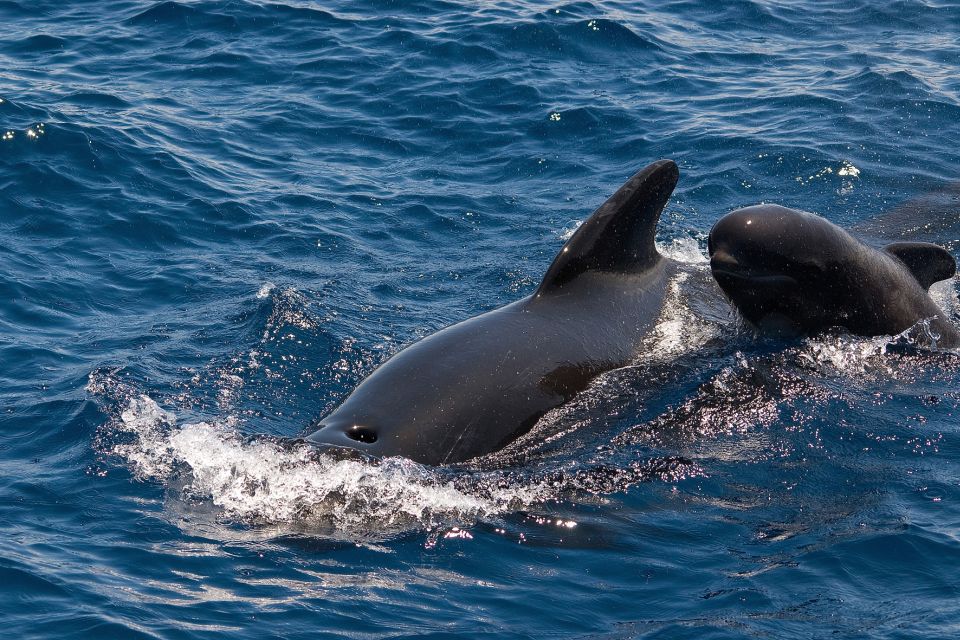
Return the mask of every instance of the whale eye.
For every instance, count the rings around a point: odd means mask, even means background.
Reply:
[[[347,437],[359,442],[370,444],[377,442],[377,436],[375,431],[368,427],[360,425],[354,425],[347,430],[346,433]]]

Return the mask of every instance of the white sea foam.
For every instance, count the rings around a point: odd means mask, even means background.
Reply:
[[[852,178],[859,178],[861,172],[859,168],[858,168],[848,161],[844,159],[841,163],[837,171],[837,175]]]
[[[861,337],[849,336],[827,336],[809,339],[807,343],[807,348],[801,357],[818,366],[828,365],[840,372],[848,374],[858,374],[871,373],[896,377],[897,373],[896,365],[886,356],[892,344],[907,344],[916,345],[922,348],[935,347],[939,337],[932,328],[930,319],[924,319],[896,336]],[[960,302],[956,286],[956,277],[934,284],[930,289],[930,295],[944,313],[944,317],[950,322],[960,313]]]
[[[890,365],[884,357],[891,343],[891,337],[887,336],[865,338],[846,335],[830,335],[807,339],[803,348],[798,351],[797,357],[803,363],[821,370],[827,368],[843,374],[862,374],[879,369],[886,373],[891,373]]]
[[[934,301],[944,311],[947,318],[956,317],[960,314],[960,302],[956,286],[957,278],[955,277],[934,284],[930,287],[929,292]]]
[[[559,238],[564,242],[568,241],[580,226],[583,222],[583,220],[573,220],[560,230],[558,233]]]
[[[657,248],[662,255],[682,263],[705,265],[709,262],[709,258],[702,250],[700,244],[695,238],[689,237],[674,238],[668,242],[661,243],[657,243]]]
[[[861,337],[847,334],[819,336],[805,340],[803,347],[797,350],[796,355],[801,363],[822,371],[832,371],[839,375],[889,379],[895,379],[912,376],[915,372],[902,369],[904,361],[890,358],[892,347],[908,346],[925,350],[936,347],[938,337],[932,329],[930,319],[921,321],[899,334],[892,336]]]
[[[210,500],[228,519],[258,523],[324,524],[345,532],[374,528],[385,530],[413,526],[428,527],[447,522],[463,523],[539,504],[553,496],[546,484],[532,483],[484,485],[475,492],[455,485],[451,477],[399,457],[376,462],[356,459],[335,459],[305,444],[243,438],[233,424],[201,422],[177,425],[176,417],[145,394],[130,398],[120,415],[116,431],[129,437],[125,443],[113,445],[109,452],[125,460],[140,479],[169,482],[175,478],[183,478],[183,494],[195,499]]]
[[[703,318],[691,308],[688,296],[698,294],[695,287],[690,286],[692,276],[690,271],[681,271],[671,279],[668,285],[667,295],[658,321],[647,338],[638,362],[666,361],[699,349],[705,344],[719,335],[721,327]],[[676,253],[684,253],[693,260],[695,251],[699,251],[692,240],[693,248],[682,244]]]

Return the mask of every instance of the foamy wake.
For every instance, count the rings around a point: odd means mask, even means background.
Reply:
[[[647,340],[638,363],[669,360],[699,349],[705,344],[719,335],[721,329],[716,323],[703,318],[693,310],[689,297],[703,295],[703,290],[694,284],[695,279],[705,277],[708,260],[701,250],[699,242],[692,238],[677,238],[668,243],[658,243],[658,250],[665,256],[683,264],[683,268],[670,280],[661,316]]]
[[[453,478],[400,457],[378,461],[336,459],[302,443],[280,442],[269,439],[244,439],[233,425],[201,422],[178,425],[174,414],[165,410],[146,394],[129,398],[114,427],[115,436],[125,436],[124,442],[111,445],[106,452],[124,459],[139,479],[168,482],[178,477],[184,483],[182,491],[188,498],[212,501],[227,519],[251,523],[295,523],[299,526],[323,525],[342,530],[375,528],[382,531],[413,526],[433,527],[451,523],[462,524],[542,503],[552,496],[545,484],[485,484],[474,493],[454,485]]]
[[[917,372],[908,367],[904,369],[904,359],[891,357],[892,353],[901,352],[905,348],[914,353],[924,353],[928,358],[944,352],[936,352],[939,337],[931,326],[931,322],[927,318],[899,334],[890,336],[863,337],[846,334],[821,336],[806,339],[802,346],[792,351],[800,364],[823,373],[831,373],[835,375],[874,378],[897,379],[903,377],[910,377]],[[922,367],[923,358],[917,362],[917,367]]]
[[[709,257],[702,251],[700,242],[694,238],[690,237],[680,237],[667,242],[657,242],[657,250],[663,255],[679,262],[691,264],[706,265],[709,263]]]
[[[957,318],[960,314],[960,301],[956,287],[957,277],[936,283],[930,287],[929,292],[932,298],[944,312],[947,318]]]
[[[817,337],[807,340],[805,349],[800,352],[799,357],[820,369],[827,367],[844,374],[873,374],[897,377],[901,363],[890,359],[888,355],[891,348],[904,346],[925,349],[936,349],[939,337],[931,326],[930,319],[925,319],[897,335],[866,338],[846,335]],[[944,313],[945,318],[952,321],[960,314],[960,307],[955,278],[933,284],[930,290],[930,295]]]

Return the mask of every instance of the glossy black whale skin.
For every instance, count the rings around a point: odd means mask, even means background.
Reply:
[[[811,335],[839,327],[861,336],[895,335],[929,318],[931,333],[939,337],[936,346],[950,348],[960,346],[960,334],[927,292],[931,284],[954,276],[957,266],[951,254],[937,245],[919,242],[899,242],[877,249],[867,245],[836,225],[814,214],[774,205],[757,205],[733,211],[717,221],[710,233],[708,247],[714,278],[743,316],[760,329],[782,334]]]
[[[531,295],[506,306],[450,326],[402,350],[369,375],[338,408],[321,420],[307,441],[317,445],[352,448],[377,457],[402,456],[430,465],[457,463],[497,451],[530,430],[546,412],[570,399],[601,373],[630,363],[657,320],[665,300],[669,276],[676,271],[676,263],[660,255],[654,243],[657,222],[680,176],[674,162],[661,159],[635,174],[579,227],[554,260],[537,290]]]

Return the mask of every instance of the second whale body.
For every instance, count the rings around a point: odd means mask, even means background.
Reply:
[[[366,378],[338,408],[321,420],[307,441],[315,445],[355,449],[376,457],[401,456],[429,465],[457,463],[495,452],[529,431],[545,413],[571,399],[601,373],[631,363],[659,319],[676,263],[658,253],[654,241],[658,220],[680,176],[675,162],[661,159],[635,174],[579,227],[557,255],[536,291],[526,298],[439,331],[397,353]]]
[[[877,250],[819,215],[775,205],[756,205],[731,212],[719,220],[710,232],[708,246],[712,271],[717,283],[744,317],[757,328],[775,333],[809,335],[840,327],[861,336],[896,335],[925,320],[938,347],[952,348],[960,346],[960,334],[927,292],[933,283],[954,277],[957,265],[952,255],[940,246],[924,242],[896,242]]]

